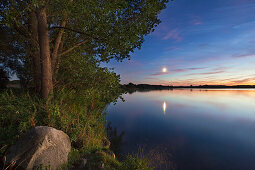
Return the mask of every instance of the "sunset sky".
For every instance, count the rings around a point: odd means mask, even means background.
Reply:
[[[189,85],[212,84],[223,84],[227,85],[244,84],[255,84],[255,0],[177,0],[168,3],[167,8],[159,15],[162,22],[153,33],[147,36],[141,50],[137,50],[132,55],[131,60],[126,60],[121,63],[114,61],[110,62],[107,66],[115,68],[116,72],[121,75],[122,83],[142,83],[171,85]]]

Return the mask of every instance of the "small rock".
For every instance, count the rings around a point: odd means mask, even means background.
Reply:
[[[50,169],[56,169],[60,167],[67,162],[69,153],[71,149],[71,145],[69,137],[62,131],[55,129],[51,127],[43,126],[39,126],[34,128],[33,128],[26,133],[9,149],[9,153],[7,156],[7,162],[11,163],[12,162],[16,161],[16,165],[18,165],[23,168],[28,170],[43,166],[46,167],[50,167]]]

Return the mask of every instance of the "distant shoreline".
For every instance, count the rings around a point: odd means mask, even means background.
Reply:
[[[185,88],[188,89],[244,89],[255,88],[255,85],[237,85],[233,86],[219,85],[209,85],[189,86],[170,86],[158,85],[142,84],[138,84],[128,83],[130,84],[126,84],[122,85],[122,88],[127,91],[129,92],[133,92],[138,90],[139,91],[156,90],[179,89]]]

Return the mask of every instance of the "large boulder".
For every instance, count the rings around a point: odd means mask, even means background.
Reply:
[[[64,132],[51,127],[41,126],[33,128],[26,133],[9,149],[9,153],[6,158],[8,163],[16,161],[15,165],[21,167],[25,169],[34,169],[42,166],[45,167],[50,167],[50,169],[57,169],[67,162],[69,153],[71,149],[71,145],[69,137]]]

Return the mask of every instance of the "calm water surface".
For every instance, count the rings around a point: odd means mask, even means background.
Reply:
[[[138,92],[124,95],[125,102],[120,101],[115,105],[110,105],[107,110],[107,121],[111,122],[111,126],[117,129],[118,134],[124,132],[122,139],[122,145],[120,145],[120,155],[137,152],[138,148],[143,148],[144,151],[150,155],[154,155],[154,159],[160,162],[157,169],[169,169],[174,166],[178,170],[255,170],[255,89],[236,90],[226,89],[222,90],[212,89],[208,90],[204,89],[177,89],[175,90],[152,91],[146,92]],[[170,165],[162,165],[167,161]]]

